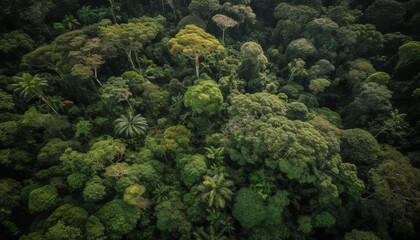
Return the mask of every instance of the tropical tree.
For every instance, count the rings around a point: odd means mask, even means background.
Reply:
[[[114,129],[117,134],[126,137],[133,138],[131,137],[136,137],[140,135],[145,134],[148,126],[145,118],[141,117],[141,114],[136,114],[138,115],[133,116],[133,113],[129,112],[129,113],[125,115],[121,115],[121,117],[115,120],[114,123],[116,124]]]
[[[219,174],[221,175],[216,175],[211,177],[207,175],[203,177],[204,179],[203,183],[197,187],[198,191],[202,192],[201,197],[203,201],[207,202],[209,207],[213,207],[213,204],[217,208],[224,208],[226,204],[226,201],[230,201],[232,199],[233,193],[232,189],[234,185],[233,181],[225,179],[223,173]]]
[[[82,6],[77,12],[77,14],[81,22],[86,25],[89,25],[94,23],[97,22],[98,16],[95,12],[90,9],[90,6]]]
[[[157,34],[163,27],[165,20],[162,16],[159,16],[155,18],[146,17],[136,18],[130,19],[127,24],[117,24],[101,27],[100,28],[100,34],[103,39],[108,40],[114,43],[116,47],[124,51],[133,69],[134,70],[138,71],[134,61],[134,59],[137,63],[139,69],[140,65],[138,61],[138,55],[140,50],[144,48],[145,45],[155,38]],[[133,59],[133,53],[135,58]]]
[[[210,148],[205,147],[204,149],[207,151],[206,156],[209,160],[211,160],[214,164],[219,165],[221,165],[223,162],[224,157],[223,155],[224,147],[214,148],[216,147],[210,146]]]
[[[52,109],[55,114],[59,115],[50,102],[45,94],[44,95],[43,88],[44,88],[49,86],[47,80],[40,77],[38,74],[33,76],[29,73],[25,73],[21,76],[23,77],[16,76],[12,79],[14,79],[16,83],[12,84],[11,85],[14,90],[14,93],[17,93],[20,97],[25,98],[32,98],[34,94],[38,97]]]
[[[147,208],[149,205],[149,200],[143,197],[142,195],[145,193],[146,189],[144,186],[138,184],[134,184],[126,188],[124,195],[124,201],[131,205],[133,205],[137,206],[142,209]]]
[[[207,20],[211,15],[212,12],[217,11],[220,7],[219,1],[217,0],[192,0],[188,7],[188,8],[192,13],[197,15],[203,19],[203,20]]]
[[[191,107],[194,112],[200,114],[213,115],[221,111],[221,105],[223,102],[223,96],[216,82],[209,80],[200,80],[195,80],[195,85],[188,88],[184,95],[184,105],[187,107]]]
[[[111,41],[105,41],[99,38],[88,38],[84,35],[72,38],[69,44],[74,49],[68,53],[68,57],[70,61],[75,63],[71,69],[71,74],[73,75],[82,77],[84,79],[93,78],[101,87],[102,84],[98,77],[98,71],[100,66],[104,64],[107,58],[112,58],[116,53],[116,49]]]
[[[63,25],[67,27],[70,30],[74,30],[76,27],[76,25],[81,25],[77,19],[72,15],[71,14],[69,15],[66,14],[63,19],[62,21]]]
[[[222,31],[222,43],[224,46],[224,42],[225,30],[228,28],[235,27],[238,23],[238,22],[231,18],[222,14],[217,14],[211,18],[221,29]]]
[[[121,77],[111,77],[103,86],[101,89],[102,95],[100,95],[104,98],[110,98],[110,97],[114,98],[118,101],[116,102],[126,101],[128,104],[131,110],[131,112],[134,112],[129,100],[129,97],[133,95],[132,94],[129,88],[129,82]]]
[[[212,35],[206,32],[202,29],[193,24],[191,25],[187,25],[176,34],[175,38],[173,38],[168,42],[173,45],[170,50],[171,54],[177,53],[181,53],[186,56],[195,61],[196,77],[199,78],[199,56],[205,56],[216,50],[223,50],[224,48],[216,38]]]

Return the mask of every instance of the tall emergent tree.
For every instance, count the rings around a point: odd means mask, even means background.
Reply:
[[[16,76],[13,79],[17,82],[11,85],[14,90],[15,93],[19,94],[20,97],[25,98],[31,98],[35,95],[38,97],[52,109],[55,114],[59,115],[57,111],[56,111],[47,97],[44,93],[43,90],[44,87],[48,87],[48,83],[46,79],[41,78],[38,74],[34,76],[28,73],[23,73],[22,77]]]
[[[223,50],[224,48],[216,38],[212,35],[206,32],[201,28],[200,28],[195,25],[187,25],[176,34],[175,38],[173,38],[168,42],[172,44],[170,52],[174,54],[179,52],[187,56],[191,59],[195,60],[196,74],[197,78],[199,78],[199,56],[205,56],[216,50]]]
[[[217,14],[211,18],[221,29],[222,31],[222,43],[224,46],[224,42],[225,30],[228,28],[235,27],[238,23],[238,22],[231,18],[222,14]]]
[[[104,40],[108,40],[114,43],[117,48],[123,50],[127,57],[133,69],[137,71],[141,68],[138,59],[138,55],[141,49],[143,49],[145,45],[155,38],[159,31],[163,29],[165,18],[159,15],[159,16],[153,18],[142,16],[144,17],[130,19],[127,24],[117,24],[100,27],[100,34]],[[137,68],[135,64],[135,60],[137,64]],[[134,55],[134,61],[133,58],[133,53]]]
[[[75,63],[71,70],[71,74],[74,75],[80,76],[85,79],[90,78],[90,77],[94,78],[99,85],[102,86],[102,84],[98,77],[98,68],[105,63],[105,59],[113,57],[115,55],[116,49],[110,41],[105,41],[98,38],[92,38],[88,39],[85,35],[83,35],[76,37],[70,42],[70,46],[75,49],[69,52],[68,56],[71,61]]]

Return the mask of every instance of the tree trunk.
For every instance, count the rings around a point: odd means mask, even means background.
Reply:
[[[134,63],[131,55],[131,50],[130,52],[126,52],[127,56],[128,56],[129,62],[130,62],[133,69],[134,70],[137,72],[137,69]]]
[[[114,24],[116,24],[117,23],[115,14],[114,9],[113,1],[111,0],[109,0],[111,12],[112,18],[113,16]]]
[[[227,30],[223,28],[222,31],[222,45],[224,45],[224,44],[225,30]]]
[[[94,68],[94,75],[93,76],[96,81],[97,81],[100,86],[102,86],[102,84],[98,78],[97,74],[97,70],[98,69]]]
[[[57,116],[61,116],[60,115],[54,108],[47,98],[43,93],[37,93],[38,97],[40,97],[44,102],[45,103],[50,107]]]
[[[138,55],[136,51],[134,51],[135,59],[138,66],[139,72],[140,70],[139,74],[141,71],[141,66],[138,60]]]
[[[195,59],[195,65],[196,73],[196,77],[199,78],[199,56],[196,56]]]
[[[128,97],[126,100],[131,110],[133,115],[135,114],[133,109],[130,103]]]

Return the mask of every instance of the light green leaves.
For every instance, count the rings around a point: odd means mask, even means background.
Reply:
[[[220,50],[224,49],[218,40],[212,35],[206,32],[201,28],[194,25],[187,25],[184,29],[180,30],[178,34],[168,42],[172,44],[171,53],[177,53],[179,52],[191,58],[207,55],[216,50]]]
[[[216,82],[209,80],[196,80],[195,85],[188,88],[184,96],[184,105],[187,107],[191,107],[193,111],[200,114],[213,115],[219,112],[221,108],[221,104],[223,103],[223,96]]]
[[[143,186],[138,184],[134,184],[126,188],[124,195],[124,202],[125,200],[128,204],[138,206],[138,207],[143,209],[148,207],[149,205],[149,200],[146,199],[142,197],[142,196],[146,190],[147,189]]]

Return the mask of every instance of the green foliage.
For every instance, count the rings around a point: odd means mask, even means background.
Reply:
[[[316,46],[321,46],[327,42],[328,42],[328,38],[331,38],[339,27],[338,24],[328,18],[317,18],[308,23],[305,28],[305,32],[306,38],[310,39],[314,42]]]
[[[396,69],[402,69],[411,65],[413,65],[419,62],[420,58],[420,42],[416,41],[410,41],[400,47],[398,52],[399,58],[398,62],[396,66]]]
[[[17,170],[18,171],[25,171],[28,163],[32,162],[32,158],[28,152],[16,148],[10,149],[12,148],[6,148],[8,149],[4,149],[0,150],[0,164],[8,168]]]
[[[241,54],[244,61],[248,61],[249,62],[253,65],[257,66],[259,70],[261,70],[265,69],[265,65],[269,62],[265,56],[261,47],[258,43],[254,42],[245,42],[241,47]]]
[[[379,151],[379,146],[375,138],[371,134],[364,130],[360,129],[349,129],[341,131],[341,156],[343,156],[344,160],[352,163],[359,164],[368,164],[370,165],[376,162]]]
[[[2,239],[38,240],[45,239],[164,239],[256,240],[287,239],[412,239],[419,235],[420,210],[419,135],[419,41],[420,17],[418,0],[254,0],[164,0],[152,1],[2,0],[0,4],[0,147],[0,234]]]
[[[76,125],[76,127],[75,138],[82,139],[87,139],[91,137],[92,127],[93,127],[90,121],[84,120],[80,120]]]
[[[198,16],[193,14],[190,14],[181,19],[178,23],[177,28],[180,29],[185,28],[185,26],[190,25],[195,25],[200,28],[205,29],[208,23]]]
[[[325,89],[330,86],[331,82],[329,80],[325,79],[321,79],[317,78],[319,79],[314,79],[310,81],[309,89],[315,94],[319,93],[320,92],[324,92]]]
[[[112,239],[121,239],[123,235],[133,231],[137,223],[140,218],[140,212],[139,207],[127,204],[124,200],[120,199],[115,199],[105,204],[95,215],[101,220],[101,222],[105,227],[107,235]]]
[[[220,8],[219,1],[217,0],[192,0],[190,4],[188,6],[188,10],[189,10],[194,14],[198,15],[199,16],[205,20],[209,18],[210,17],[212,12],[216,11]]]
[[[362,231],[354,229],[349,233],[346,233],[344,239],[347,240],[379,240],[381,239],[374,234],[374,233],[366,231]]]
[[[366,82],[374,82],[380,85],[387,85],[389,80],[390,80],[390,76],[387,73],[383,72],[378,72],[371,74],[366,80]]]
[[[342,126],[342,120],[339,114],[335,112],[328,108],[324,107],[321,108],[317,109],[316,112],[321,115],[320,116],[324,118],[336,126],[341,128]]]
[[[142,196],[146,190],[146,188],[144,186],[136,184],[134,184],[126,188],[124,195],[124,201],[131,205],[137,206],[142,209],[144,209],[148,207],[149,203],[150,202],[146,199],[142,197]]]
[[[121,77],[112,77],[108,79],[108,80],[102,87],[101,89],[102,95],[100,95],[104,98],[108,98],[112,97],[119,102],[124,101],[128,101],[128,98],[133,95],[132,94],[129,90],[128,80],[126,80]]]
[[[62,141],[62,140],[58,138],[53,138],[55,139],[52,139],[42,148],[40,150],[37,157],[37,161],[43,166],[48,166],[55,165],[59,163],[59,159],[62,154],[66,149],[70,147],[70,145],[68,141]]]
[[[260,93],[238,95],[232,98],[232,102],[229,108],[228,112],[231,117],[235,117],[242,118],[248,115],[254,116],[264,116],[268,118],[272,116],[284,116],[286,113],[286,103],[278,98],[277,96],[264,92]]]
[[[213,115],[218,113],[221,109],[221,105],[223,102],[223,96],[216,82],[209,80],[195,80],[195,85],[188,88],[184,96],[184,105],[187,107],[191,107],[193,111],[199,114]]]
[[[71,204],[65,204],[60,206],[49,216],[45,222],[45,225],[49,227],[52,226],[56,225],[58,223],[65,224],[63,225],[74,227],[78,229],[83,230],[84,227],[88,217],[88,212],[82,208],[70,205]]]
[[[130,166],[126,163],[124,162],[120,163],[121,162],[108,166],[106,169],[104,175],[108,177],[114,177],[118,179],[119,178],[125,175],[129,174],[130,168]]]
[[[18,77],[18,76],[14,77],[14,79],[16,83],[10,86],[14,89],[14,93],[17,93],[20,97],[25,98],[29,98],[33,97],[34,94],[37,95],[42,93],[42,88],[47,87],[48,87],[48,81],[42,78],[38,75],[32,76],[32,75],[28,73],[24,73],[22,77]]]
[[[56,189],[53,187],[49,185],[45,185],[45,186],[38,188],[35,189],[30,193],[28,207],[31,213],[34,214],[41,212],[50,210],[57,205],[57,204],[59,200],[59,195]]]
[[[201,199],[207,203],[208,203],[208,207],[224,208],[226,205],[226,201],[231,201],[233,194],[232,188],[234,187],[234,182],[230,180],[224,178],[224,174],[222,173],[219,175],[215,175],[211,177],[207,175],[203,177],[204,181],[197,188],[198,191],[201,192]]]
[[[91,240],[96,240],[96,239],[100,240],[104,240],[106,239],[105,232],[105,227],[95,215],[91,215],[87,220],[86,225],[86,239]]]
[[[15,104],[14,104],[12,95],[9,94],[0,90],[0,110],[4,111],[8,110],[12,110],[14,108]]]
[[[72,174],[67,177],[67,181],[69,185],[72,189],[79,189],[83,187],[87,180],[87,176],[85,174],[76,172]]]
[[[328,151],[327,143],[323,137],[309,124],[299,121],[291,121],[284,117],[274,117],[264,120],[260,120],[246,119],[242,120],[244,127],[232,132],[230,143],[231,148],[230,153],[230,158],[242,165],[249,164],[253,165],[260,164],[265,160],[265,164],[271,168],[278,168],[283,172],[291,179],[296,179],[301,182],[312,182],[315,180],[313,175],[308,172],[313,162],[325,159]]]
[[[287,118],[291,119],[292,120],[299,120],[304,121],[308,119],[309,112],[307,106],[306,108],[305,104],[298,102],[293,102],[288,104],[287,105],[287,115],[286,113]]]
[[[35,42],[29,35],[25,33],[21,30],[16,30],[14,31],[10,31],[12,32],[2,34],[1,38],[0,39],[0,51],[6,54],[10,53],[10,52],[22,49],[28,51],[28,50],[32,50],[35,46]]]
[[[82,24],[88,25],[96,23],[98,19],[98,14],[89,8],[92,6],[86,5],[84,6],[82,6],[78,11],[77,9],[77,14]]]
[[[192,135],[191,133],[185,126],[181,125],[178,125],[167,128],[164,133],[164,144],[166,149],[171,150],[182,150],[186,149],[189,145],[190,139]]]
[[[157,218],[157,222],[156,224],[157,228],[163,231],[167,231],[171,232],[180,228],[184,225],[188,226],[188,223],[191,230],[191,226],[184,216],[185,216],[182,203],[179,199],[172,199],[163,202],[159,204],[155,207],[155,214]]]
[[[108,40],[112,42],[120,49],[126,54],[131,66],[134,70],[138,70],[140,66],[136,66],[135,63],[136,59],[133,60],[133,55],[137,58],[140,50],[147,44],[155,38],[159,31],[163,30],[163,25],[166,19],[159,15],[158,17],[152,18],[144,16],[140,18],[136,18],[130,19],[129,23],[125,24],[117,24],[105,26],[100,26],[100,34],[103,39]]]
[[[192,24],[193,25],[187,25],[176,34],[175,38],[170,39],[169,42],[172,45],[170,51],[172,54],[177,53],[182,53],[190,58],[195,60],[196,68],[196,77],[199,78],[199,56],[206,56],[212,52],[218,50],[223,50],[224,48],[216,38],[210,34],[205,32],[203,29]]]
[[[0,141],[1,145],[6,146],[8,146],[14,143],[15,137],[18,131],[18,123],[14,121],[9,121],[5,122],[1,122],[0,125]]]
[[[314,9],[308,6],[301,5],[295,6],[289,4],[282,1],[274,10],[274,17],[280,20],[279,23],[283,23],[286,22],[290,23],[290,28],[285,29],[290,31],[290,33],[283,33],[283,38],[286,44],[291,40],[295,39],[296,35],[301,31],[305,24],[317,16],[318,16],[318,12]],[[284,37],[284,36],[288,35],[288,37]]]
[[[49,86],[47,80],[43,78],[41,78],[38,74],[33,76],[29,73],[25,73],[21,76],[23,77],[16,76],[12,79],[14,79],[16,83],[12,84],[11,83],[11,88],[15,89],[14,90],[14,93],[16,93],[21,97],[25,99],[31,99],[35,95],[41,99],[45,103],[58,115],[57,111],[56,111],[47,98],[47,96],[43,93],[43,89]]]
[[[107,138],[109,139],[99,141],[93,144],[90,150],[86,154],[77,152],[70,148],[66,150],[60,159],[65,165],[71,167],[73,172],[79,172],[84,174],[88,176],[94,175],[98,171],[113,163],[121,160],[124,154],[126,149],[126,145],[117,140],[111,138]]]
[[[116,119],[114,122],[116,124],[114,129],[117,134],[129,138],[137,137],[146,133],[148,126],[145,118],[141,117],[141,114],[136,114],[138,115],[133,116],[133,113],[129,112],[129,113],[125,115],[121,115],[120,118]]]
[[[71,15],[67,15],[67,14],[63,17],[62,24],[70,30],[74,30],[76,29],[76,25],[81,25],[75,17],[74,19],[74,16],[70,14]]]
[[[306,39],[304,38],[299,38],[301,39],[294,40],[287,45],[286,52],[287,55],[290,60],[297,58],[301,58],[305,60],[306,59],[310,57],[316,53],[316,49],[314,45]]]
[[[309,216],[300,216],[298,220],[298,230],[304,233],[305,234],[309,234],[312,230],[313,227],[311,223],[311,217]]]
[[[357,51],[361,53],[363,55],[367,55],[373,52],[377,52],[381,50],[383,46],[383,38],[382,34],[378,31],[376,31],[376,29],[375,25],[369,24],[353,24],[350,29],[356,33],[357,35]]]
[[[105,186],[102,185],[102,180],[97,176],[95,176],[87,182],[83,191],[83,197],[86,202],[96,202],[102,200],[105,196],[106,195]]]
[[[247,188],[242,188],[235,194],[235,202],[232,213],[235,218],[239,221],[242,227],[250,229],[259,225],[268,215],[266,207],[264,205],[263,199],[258,193],[251,189]]]
[[[283,225],[284,221],[283,214],[286,208],[290,203],[290,201],[288,197],[289,195],[287,191],[277,191],[276,194],[268,199],[267,209],[268,215],[266,220],[267,224],[273,225],[276,226]]]
[[[389,146],[385,146],[381,155],[382,163],[369,171],[370,179],[372,183],[374,192],[373,195],[380,203],[384,204],[393,217],[393,220],[396,227],[394,231],[398,233],[410,235],[415,231],[414,228],[415,215],[419,213],[418,205],[420,202],[420,193],[419,189],[420,184],[419,169],[413,167],[410,163],[408,158]]]
[[[314,226],[316,227],[327,228],[332,226],[335,224],[336,220],[329,212],[324,211],[320,213],[315,215],[314,220]]]
[[[367,8],[365,12],[364,17],[368,22],[373,24],[382,32],[392,32],[400,28],[404,21],[404,16],[406,11],[403,4],[397,1],[391,0],[377,0]]]
[[[45,239],[52,240],[77,240],[82,239],[82,234],[80,230],[80,229],[71,226],[67,226],[61,222],[59,221],[57,224],[52,227],[48,229],[48,231],[45,235]]]
[[[205,157],[201,155],[193,155],[190,159],[188,163],[187,162],[181,172],[181,177],[184,183],[187,187],[191,187],[199,181],[206,172],[207,170],[207,166],[205,161]]]
[[[128,81],[130,88],[131,92],[135,95],[140,95],[143,90],[143,88],[141,84],[145,82],[146,81],[143,76],[138,73],[134,71],[125,71],[121,76],[123,79]]]
[[[319,78],[326,78],[329,74],[335,70],[335,68],[328,60],[324,59],[320,59],[312,66],[311,67],[308,71],[309,76],[314,79]]]
[[[211,148],[203,148],[207,151],[206,156],[207,160],[208,159],[214,164],[218,165],[218,166],[223,164],[224,155],[223,157],[224,148],[223,147],[215,148],[212,146],[209,147]]]

